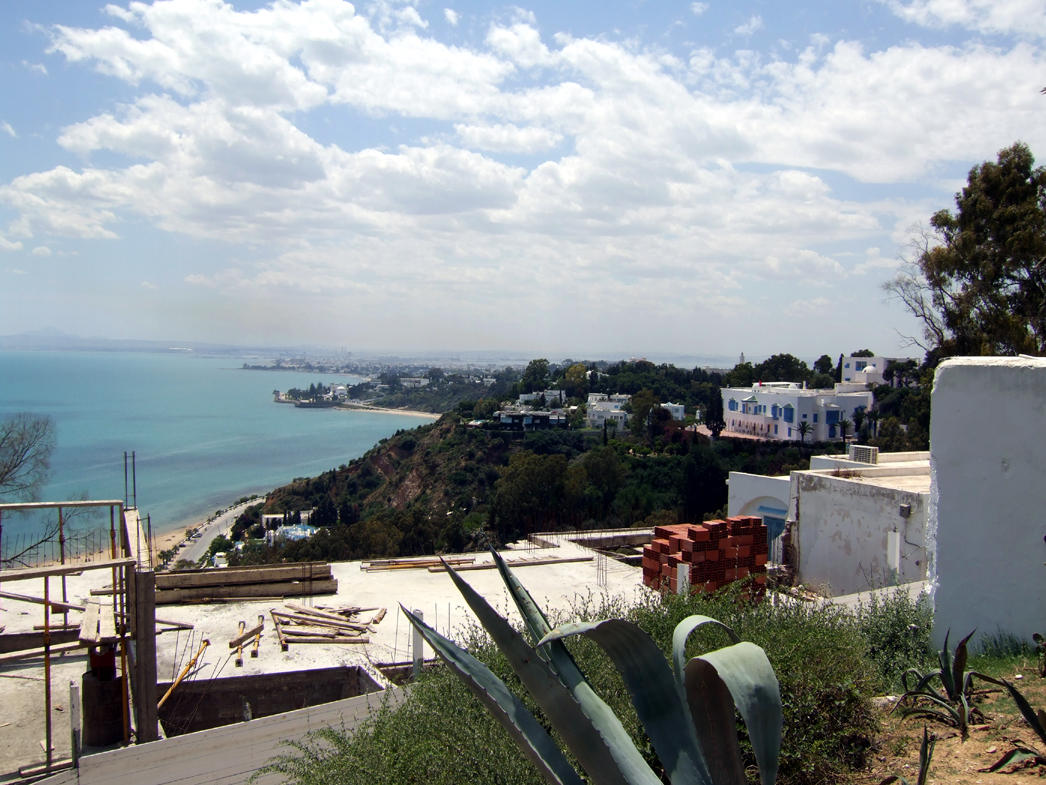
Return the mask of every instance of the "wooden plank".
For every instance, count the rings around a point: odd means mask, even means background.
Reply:
[[[43,647],[17,651],[0,654],[0,663],[11,662],[43,656],[45,651]],[[50,651],[51,655],[75,651],[84,648],[84,644],[78,641],[55,645],[50,646]]]
[[[111,604],[107,603],[101,610],[98,628],[98,636],[101,643],[111,643],[119,640],[119,636],[117,632],[114,612]]]
[[[256,626],[245,632],[244,630],[245,622],[240,622],[240,630],[238,636],[229,641],[229,648],[234,649],[240,646],[251,638],[255,637],[262,631],[264,624],[263,617],[259,617],[262,619]]]
[[[324,580],[333,578],[330,563],[304,563],[300,565],[270,565],[246,568],[218,568],[199,571],[178,571],[157,574],[157,590],[191,588],[207,586],[225,586],[295,581]]]
[[[81,622],[79,639],[86,644],[97,645],[100,643],[99,633],[100,603],[97,601],[90,601],[86,607]]]
[[[188,589],[169,589],[156,592],[156,604],[169,604],[195,600],[203,600],[233,598],[248,600],[252,598],[265,599],[288,596],[305,596],[337,593],[338,583],[336,579],[313,581],[238,585],[225,587],[200,587]]]
[[[43,631],[27,631],[25,632],[11,632],[0,635],[0,653],[4,653],[43,647]],[[51,628],[50,633],[50,641],[52,645],[77,641],[79,640],[79,626],[72,629],[58,630]]]
[[[87,563],[56,565],[48,567],[0,570],[0,582],[4,583],[51,576],[70,575],[75,575],[86,571],[124,567],[135,564],[137,560],[130,558],[118,559]]]
[[[316,617],[338,622],[344,622],[347,620],[344,617],[334,613],[330,613],[303,606],[298,603],[290,602],[286,602],[284,605],[297,613]]]
[[[5,591],[0,591],[0,599],[6,599],[42,605],[46,603],[42,598]],[[68,603],[50,599],[48,603],[53,610],[60,611],[69,610],[82,612],[85,606]]]
[[[297,617],[285,614],[280,614],[285,629],[290,629],[294,625],[316,626],[349,631],[364,631],[368,629],[368,625],[334,621],[316,617],[305,616],[303,615]]]
[[[306,637],[290,637],[287,639],[289,643],[319,643],[342,644],[365,644],[369,643],[369,638],[365,637],[339,637],[333,638],[314,636]]]
[[[528,560],[524,559],[506,562],[507,566],[512,569],[523,567],[575,563],[592,561],[594,557],[588,556],[586,557],[535,559]],[[475,570],[497,569],[495,563],[481,563],[479,564],[465,565],[455,568],[456,572]],[[436,567],[430,567],[429,572],[435,573],[445,571],[443,565]]]
[[[281,648],[282,651],[287,651],[288,645],[285,637],[281,628],[280,622],[274,610],[270,610],[270,613],[273,619],[274,625]]]
[[[369,624],[372,625],[379,623],[383,620],[387,612],[387,608],[381,608],[370,621]]]

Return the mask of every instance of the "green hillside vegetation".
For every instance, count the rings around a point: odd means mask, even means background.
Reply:
[[[433,424],[399,432],[349,464],[314,477],[298,479],[270,493],[264,504],[252,507],[235,522],[233,540],[260,536],[259,515],[315,509],[311,523],[325,528],[308,540],[273,547],[249,544],[241,558],[246,561],[376,558],[471,550],[491,542],[501,544],[538,531],[617,527],[700,519],[723,509],[726,502],[725,478],[729,470],[778,473],[805,466],[808,459],[798,446],[722,439],[715,442],[672,425],[664,426],[653,440],[672,448],[657,453],[638,440],[607,439],[600,431],[552,430],[524,434],[469,427],[465,417],[451,412]]]

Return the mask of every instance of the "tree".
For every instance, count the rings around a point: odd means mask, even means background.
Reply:
[[[838,427],[843,444],[845,445],[851,424],[850,420],[842,417],[838,422]]]
[[[826,354],[822,354],[813,364],[813,369],[815,373],[825,375],[831,375],[834,371],[834,367],[833,362],[830,356]]]
[[[711,433],[713,438],[718,439],[721,433],[725,428],[725,422],[722,398],[721,393],[716,393],[711,396],[705,413],[705,424]]]
[[[785,353],[773,355],[763,362],[755,366],[754,373],[757,381],[787,381],[800,382],[808,379],[811,373],[809,367],[801,360],[790,354]]]
[[[34,500],[48,475],[51,455],[55,445],[53,421],[50,417],[28,413],[17,413],[0,422],[0,501],[11,502]],[[12,558],[17,558],[54,536],[58,532],[49,530],[38,541]],[[0,563],[2,563],[3,526],[2,515],[0,515]]]
[[[549,361],[543,358],[531,360],[524,371],[521,380],[522,392],[529,393],[545,389],[548,385],[549,367]]]
[[[55,446],[53,422],[50,417],[18,412],[0,423],[0,500],[13,502],[34,500],[48,475],[51,454]]]
[[[629,426],[633,434],[637,437],[642,436],[653,411],[660,403],[658,398],[650,389],[644,389],[632,395],[630,400],[631,410]]]
[[[800,435],[801,445],[805,445],[805,438],[812,430],[812,425],[807,421],[801,421],[796,428]]]
[[[570,398],[584,398],[587,392],[588,385],[587,370],[584,364],[580,363],[574,363],[568,367],[564,373],[563,382],[563,388],[566,395]]]
[[[1028,146],[1019,142],[999,152],[996,162],[984,162],[970,170],[967,184],[955,198],[957,211],[940,210],[931,217],[931,231],[915,242],[917,257],[894,279],[883,286],[923,323],[923,338],[910,337],[911,342],[940,357],[959,354],[1046,354],[1046,168],[1034,166],[1034,158]]]

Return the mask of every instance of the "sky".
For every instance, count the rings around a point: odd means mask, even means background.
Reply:
[[[52,329],[81,336],[278,345],[311,344],[361,350],[512,350],[547,356],[678,354],[758,357],[784,351],[808,358],[866,348],[887,356],[918,355],[904,340],[920,327],[883,290],[936,210],[950,208],[970,169],[1019,139],[1046,156],[1046,4],[1041,0],[830,0],[703,2],[373,2],[329,0],[123,2],[6,0],[0,6],[0,335]]]

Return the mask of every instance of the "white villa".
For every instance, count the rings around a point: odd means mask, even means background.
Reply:
[[[734,387],[721,389],[725,426],[724,432],[750,435],[772,440],[801,441],[800,423],[809,424],[806,441],[821,442],[842,438],[839,422],[844,419],[850,422],[848,433],[853,434],[853,416],[855,411],[869,409],[873,402],[873,394],[865,384],[847,383],[836,384],[834,389],[808,389],[802,384],[794,382],[764,382],[748,387]]]
[[[609,395],[601,393],[590,393],[588,397],[586,416],[588,428],[602,428],[606,422],[614,423],[618,428],[623,428],[627,423],[629,414],[621,409],[624,404],[630,401],[631,396],[623,394],[615,394]]]

